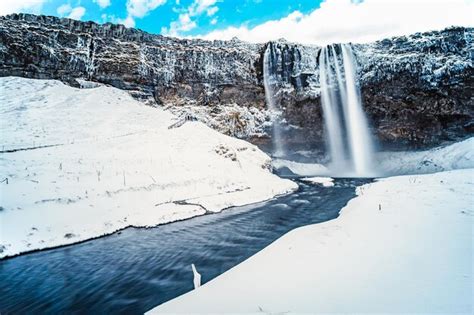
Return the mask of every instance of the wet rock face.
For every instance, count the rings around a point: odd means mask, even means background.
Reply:
[[[319,75],[319,47],[294,44],[282,40],[265,44],[251,44],[239,41],[207,41],[169,38],[111,24],[101,24],[25,14],[14,14],[0,18],[0,76],[16,75],[35,78],[58,79],[77,87],[76,77],[107,84],[130,91],[134,97],[146,99],[155,105],[176,106],[232,106],[265,108],[263,81],[263,55],[269,45],[271,69],[275,81],[275,99],[282,109],[286,125],[284,140],[296,147],[323,147],[324,132],[320,102]],[[446,30],[387,39],[373,43],[353,46],[357,61],[363,102],[374,132],[383,144],[401,144],[412,147],[425,147],[460,138],[473,133],[474,128],[473,71],[473,29],[453,28]]]

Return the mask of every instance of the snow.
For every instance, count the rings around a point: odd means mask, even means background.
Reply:
[[[172,104],[165,107],[178,117],[191,117],[224,134],[240,138],[261,137],[266,136],[265,128],[270,125],[271,115],[270,111],[253,107],[247,108],[234,103],[224,105],[220,104],[212,106],[198,106],[195,101],[188,101],[194,105],[180,105]]]
[[[195,289],[201,286],[201,274],[197,272],[196,268],[194,264],[192,264],[191,267],[192,267],[193,277],[193,281],[194,287]]]
[[[288,160],[282,159],[274,159],[272,162],[273,167],[277,169],[281,169],[285,167],[295,174],[302,176],[327,175],[329,171],[324,165],[316,163],[305,163]]]
[[[105,86],[88,85],[88,89],[76,89],[52,80],[35,80],[12,77],[0,78],[0,129],[1,141],[0,168],[1,180],[9,179],[0,183],[0,258],[34,250],[69,244],[109,234],[129,226],[149,227],[222,210],[229,207],[259,202],[298,188],[294,182],[282,179],[271,173],[271,159],[250,143],[223,135],[198,122],[187,122],[178,128],[167,128],[176,122],[176,117],[165,111],[143,105],[124,91]]]
[[[447,81],[455,83],[462,77],[463,72],[472,67],[472,59],[470,53],[473,46],[471,38],[473,31],[471,27],[465,29],[453,27],[440,32],[417,33],[407,36],[395,37],[363,45],[357,44],[354,47],[360,67],[361,81],[366,82],[382,82],[390,79],[397,73],[409,73],[419,78],[420,82],[433,87],[441,86]]]
[[[377,177],[381,177],[399,175],[432,173],[451,170],[474,168],[474,136],[463,141],[448,145],[438,147],[433,149],[422,151],[418,151],[378,152],[375,157],[376,161]],[[314,163],[303,163],[286,160],[275,160],[271,163],[277,170],[286,167],[296,174],[302,176],[326,176],[331,175],[330,171],[322,164]]]
[[[446,146],[440,147],[425,151],[411,152],[383,152],[379,153],[378,160],[385,175],[415,174],[430,173],[458,169],[474,168],[474,136],[463,141]]]
[[[301,180],[313,183],[320,184],[325,187],[330,187],[334,186],[334,179],[329,177],[306,177],[308,178],[304,178]]]
[[[195,290],[153,309],[151,313],[331,313],[473,313],[473,244],[472,231],[474,210],[473,206],[474,170],[466,169],[423,175],[412,175],[387,178],[363,186],[358,189],[358,197],[352,199],[342,211],[340,217],[334,220],[293,230],[254,256],[208,283]]]

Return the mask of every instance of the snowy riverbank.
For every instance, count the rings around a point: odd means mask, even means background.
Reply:
[[[350,201],[342,211],[340,217],[334,220],[293,230],[251,258],[196,290],[155,308],[151,313],[371,313],[472,313],[473,275],[473,242],[472,238],[474,190],[474,170],[467,169],[424,175],[415,175],[386,178],[358,188],[358,197]]]
[[[75,89],[56,81],[9,77],[0,79],[0,104],[1,137],[0,172],[1,176],[0,247],[0,258],[34,250],[73,243],[108,234],[128,226],[153,226],[222,210],[229,207],[257,202],[291,191],[297,187],[294,182],[278,178],[270,172],[271,159],[252,144],[220,134],[197,122],[187,122],[178,128],[168,128],[177,122],[175,116],[160,109],[148,107],[132,99],[125,91],[103,86],[86,89]]]

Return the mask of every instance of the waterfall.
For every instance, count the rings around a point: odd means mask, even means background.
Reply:
[[[331,162],[329,167],[335,175],[348,176],[374,176],[373,158],[374,150],[366,118],[362,108],[360,93],[356,78],[355,59],[350,45],[342,44],[340,48],[340,57],[342,64],[340,62],[334,46],[322,48],[319,59],[320,69],[321,100]]]
[[[344,163],[345,158],[342,133],[342,127],[340,119],[340,115],[337,110],[339,109],[334,105],[336,102],[336,95],[333,88],[330,87],[333,83],[328,80],[334,76],[330,73],[331,69],[328,65],[328,52],[326,48],[321,52],[320,71],[321,97],[325,123],[325,127],[329,142],[329,149],[332,161],[333,167],[342,167]]]
[[[266,49],[264,53],[263,62],[263,76],[265,95],[266,103],[268,108],[271,112],[273,117],[272,132],[273,156],[280,157],[284,155],[284,151],[283,146],[281,139],[281,126],[279,121],[278,116],[279,111],[275,103],[273,85],[277,82],[273,71],[272,62],[275,58],[273,58],[272,53],[271,44],[269,44]]]

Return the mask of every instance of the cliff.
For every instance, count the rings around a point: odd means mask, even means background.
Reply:
[[[0,76],[20,76],[34,78],[58,79],[71,85],[78,86],[77,78],[98,82],[127,90],[135,97],[146,100],[154,106],[165,106],[178,113],[189,112],[221,131],[243,137],[261,136],[268,124],[269,114],[266,110],[263,83],[263,55],[268,47],[271,53],[271,72],[276,81],[276,98],[282,109],[282,116],[286,122],[285,140],[298,148],[322,143],[323,135],[319,95],[319,65],[318,58],[320,47],[299,45],[281,40],[264,44],[250,44],[238,40],[224,41],[207,41],[196,39],[179,39],[149,34],[142,31],[108,23],[102,25],[94,23],[25,14],[14,14],[0,17]],[[413,147],[431,146],[446,141],[462,138],[474,131],[473,64],[472,28],[451,28],[444,30],[388,39],[369,44],[353,44],[357,62],[363,101],[374,132],[384,145],[403,144]]]

